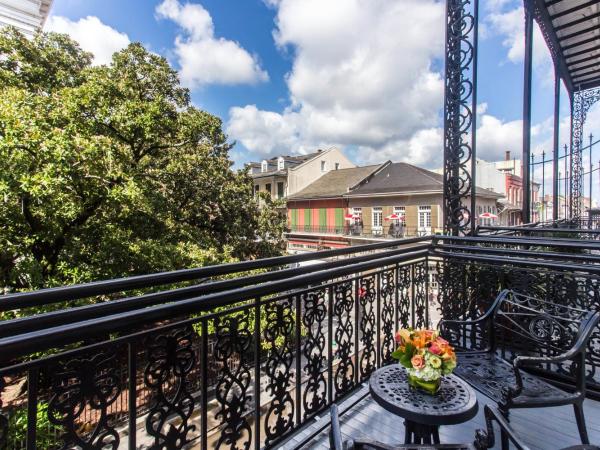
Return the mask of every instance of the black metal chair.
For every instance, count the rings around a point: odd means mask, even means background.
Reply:
[[[526,445],[511,427],[509,423],[502,413],[497,408],[493,408],[487,405],[484,408],[486,424],[486,430],[477,430],[475,444],[477,450],[483,450],[491,448],[495,445],[494,422],[497,422],[499,426],[503,450],[508,450],[509,440],[517,450],[530,450],[530,447]],[[563,450],[600,450],[600,447],[594,445],[584,444],[582,445],[576,445],[561,449]]]
[[[498,296],[490,308],[478,318],[473,320],[441,320],[440,333],[456,347],[465,351],[457,351],[458,363],[455,373],[495,401],[507,419],[510,408],[525,408],[573,405],[580,435],[583,444],[589,443],[582,405],[585,398],[586,385],[585,358],[588,342],[598,323],[600,315],[597,311],[589,311],[545,301],[504,289]],[[573,375],[575,381],[574,392],[568,392],[531,374],[536,369],[555,368],[561,365]],[[514,357],[511,364],[499,355],[500,351]]]
[[[471,444],[404,444],[396,446],[391,446],[377,441],[365,439],[352,439],[344,440],[341,431],[338,408],[337,404],[333,404],[330,409],[331,426],[329,434],[330,450],[431,450],[435,449],[456,450],[473,450],[476,448]]]

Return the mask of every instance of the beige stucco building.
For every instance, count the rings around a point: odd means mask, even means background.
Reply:
[[[331,148],[326,150],[319,150],[311,154],[296,156],[280,156],[258,162],[249,163],[250,176],[254,179],[254,192],[269,192],[273,198],[285,198],[300,191],[330,171],[356,167],[338,148]]]
[[[387,162],[378,166],[369,166],[327,174],[306,188],[287,199],[289,225],[288,242],[290,250],[333,248],[359,244],[379,239],[408,237],[441,233],[443,229],[443,177],[439,174],[405,163],[393,163]],[[477,187],[476,204],[484,212],[497,213],[497,201],[502,195],[492,191]]]

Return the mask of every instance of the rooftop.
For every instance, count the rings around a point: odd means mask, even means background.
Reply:
[[[384,165],[372,165],[360,167],[335,170],[330,171],[302,190],[290,197],[290,199],[319,198],[339,197],[345,194],[352,188],[373,174]]]
[[[386,166],[365,183],[356,188],[346,195],[350,197],[377,194],[400,193],[429,192],[443,192],[444,181],[442,175],[433,172],[404,162],[392,163]],[[502,195],[489,190],[477,187],[477,194],[481,196],[500,198]]]

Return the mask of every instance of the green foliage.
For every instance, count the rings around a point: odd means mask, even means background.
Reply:
[[[36,429],[36,448],[45,449],[49,450],[59,448],[61,445],[60,438],[61,428],[51,423],[48,418],[48,403],[44,402],[38,402],[37,406]],[[9,445],[13,448],[17,448],[26,441],[27,431],[27,407],[22,407],[15,410],[11,415],[9,419]]]
[[[191,105],[188,90],[180,87],[177,75],[164,58],[149,52],[140,44],[132,44],[114,55],[110,66],[91,67],[91,56],[65,35],[41,33],[31,40],[24,38],[12,28],[0,30],[0,284],[6,293],[152,272],[178,269],[281,254],[285,218],[269,198],[260,210],[254,197],[252,182],[247,173],[232,170],[228,144],[220,119]]]
[[[411,358],[413,357],[416,352],[416,347],[409,342],[405,344],[403,351],[400,347],[391,354],[392,358],[397,360],[403,367],[408,368],[412,368]]]

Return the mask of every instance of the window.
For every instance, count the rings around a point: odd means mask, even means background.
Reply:
[[[270,184],[266,184],[265,187],[266,193],[267,191],[270,195],[272,193],[271,188],[271,184],[269,183]]]
[[[352,211],[353,215],[357,216],[354,220],[355,223],[357,224],[361,222],[362,222],[362,208],[360,207],[354,207]]]
[[[419,206],[418,209],[418,224],[419,228],[430,228],[431,226],[431,206]]]
[[[406,207],[402,206],[396,206],[394,207],[393,208],[393,213],[405,218],[406,212]]]
[[[285,167],[285,162],[283,157],[279,157],[278,160],[278,170],[283,170]]]
[[[335,170],[339,170],[340,163],[337,163],[336,161],[334,168],[335,166]]]
[[[383,220],[382,213],[382,207],[373,207],[372,212],[372,225],[373,233],[380,233],[382,229]]]
[[[326,161],[321,161],[321,172],[325,172],[326,170]]]
[[[277,197],[279,198],[283,198],[284,196],[284,183],[282,182],[278,182],[277,185]]]
[[[265,160],[263,160],[261,164],[261,172],[267,172],[268,170],[268,162]]]
[[[255,195],[259,193],[259,185],[255,185],[254,187],[254,191]]]

